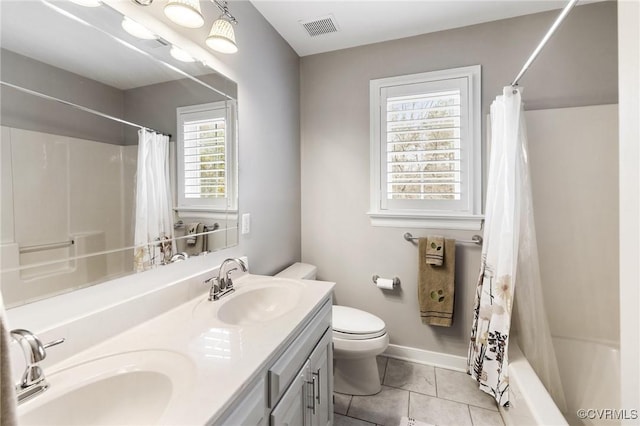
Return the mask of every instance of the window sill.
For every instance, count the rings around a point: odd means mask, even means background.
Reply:
[[[410,228],[445,229],[460,230],[471,230],[476,231],[481,230],[484,216],[480,215],[440,215],[401,213],[379,212],[368,212],[372,226],[387,227]]]
[[[176,207],[174,210],[179,218],[184,219],[201,219],[224,220],[237,220],[237,211],[233,210],[216,210],[211,208],[185,207]]]

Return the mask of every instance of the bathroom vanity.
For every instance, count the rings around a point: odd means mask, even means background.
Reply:
[[[20,405],[18,411],[20,424],[176,424],[249,425],[330,425],[333,419],[332,384],[331,294],[334,283],[277,278],[247,274],[234,281],[236,291],[214,302],[208,301],[205,292],[184,303],[52,365],[43,365],[50,388],[40,395]],[[134,317],[139,314],[119,308],[111,316],[102,312],[98,319],[103,327],[123,320],[118,315]],[[83,319],[85,334],[91,329],[91,320]],[[73,345],[74,333],[66,333],[67,343]],[[58,334],[51,330],[43,340]],[[66,334],[61,327],[59,334]]]
[[[333,409],[332,396],[332,350],[331,317],[331,303],[328,299],[304,329],[296,336],[294,341],[261,372],[244,396],[240,397],[215,424],[232,426],[241,425],[324,425],[332,424]]]

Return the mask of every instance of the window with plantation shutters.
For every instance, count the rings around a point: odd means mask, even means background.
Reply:
[[[463,229],[479,229],[481,224],[480,207],[481,178],[480,119],[480,66],[462,68],[381,79],[371,81],[371,209],[369,213],[373,225]]]
[[[229,124],[233,117],[233,104],[229,101],[177,108],[178,126],[178,147],[177,151],[178,167],[177,183],[178,187],[178,210],[226,210],[234,207],[229,204],[235,200],[233,183],[234,171],[231,166],[233,154],[231,141],[233,137],[232,132],[233,126]]]

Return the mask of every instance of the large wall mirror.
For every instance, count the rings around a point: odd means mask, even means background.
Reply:
[[[146,176],[147,188],[165,184],[169,189],[171,227],[162,242],[154,239],[140,243],[154,260],[139,270],[183,258],[175,253],[196,256],[237,244],[237,84],[179,50],[160,36],[126,31],[136,32],[120,13],[104,4],[89,8],[67,1],[1,1],[1,179],[0,282],[6,306],[13,307],[136,272],[137,258],[136,237],[139,186],[141,126],[154,136],[169,135],[163,179]]]

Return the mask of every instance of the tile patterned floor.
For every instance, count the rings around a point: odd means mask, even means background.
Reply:
[[[505,426],[492,397],[478,390],[475,384],[465,373],[378,356],[378,366],[383,387],[379,394],[365,397],[335,394],[335,409],[334,426],[399,426],[401,416],[409,416],[421,421],[439,426]]]

